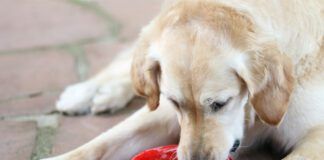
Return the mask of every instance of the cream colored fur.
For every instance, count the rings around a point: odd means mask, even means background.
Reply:
[[[132,54],[135,54],[132,71],[133,80],[137,93],[148,98],[149,106],[140,110],[129,118],[88,143],[68,153],[46,160],[95,160],[99,159],[120,160],[128,160],[136,153],[147,148],[176,142],[180,135],[179,160],[224,160],[235,139],[243,139],[244,143],[237,155],[239,160],[246,147],[267,140],[272,140],[275,148],[286,153],[284,160],[322,160],[324,149],[324,47],[323,39],[324,25],[324,0],[283,0],[181,0],[168,2],[160,15],[149,24],[144,30],[135,46],[104,71],[89,81],[69,87],[62,95],[56,106],[61,111],[70,113],[83,111],[92,106],[92,112],[97,113],[112,107],[113,110],[123,107],[134,95],[131,89],[130,62]],[[221,110],[214,113],[209,108],[212,102],[225,100],[231,97],[230,103]],[[154,109],[160,104],[156,110],[149,112],[148,107]]]

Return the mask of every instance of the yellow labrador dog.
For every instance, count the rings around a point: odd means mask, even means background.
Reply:
[[[137,93],[147,98],[148,104],[126,120],[79,148],[49,160],[128,160],[139,151],[156,146],[175,143],[180,139],[178,153],[179,160],[225,160],[236,140],[243,140],[244,144],[239,148],[237,160],[245,147],[270,142],[274,149],[283,152],[278,159],[291,160],[324,160],[324,46],[323,39],[324,21],[323,0],[179,0],[168,2],[157,17],[143,30],[138,40],[132,48],[120,55],[115,62],[97,76],[85,82],[68,87],[57,103],[57,107],[60,111],[69,113],[86,111],[91,105],[91,112],[96,113],[109,109],[113,111],[123,107],[134,95],[131,88],[131,81]]]

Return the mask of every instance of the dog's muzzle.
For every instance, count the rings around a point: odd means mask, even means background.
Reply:
[[[240,140],[235,140],[235,141],[230,151],[232,153],[236,152],[237,148],[238,149],[240,145]]]

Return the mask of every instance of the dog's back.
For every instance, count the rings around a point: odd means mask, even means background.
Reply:
[[[264,35],[264,37],[256,37],[259,38],[265,38],[260,41],[267,41],[272,40],[276,41],[283,53],[287,54],[294,59],[295,64],[306,54],[313,54],[318,53],[323,35],[324,26],[323,22],[324,18],[323,4],[322,0],[311,0],[307,1],[301,0],[291,0],[283,1],[277,0],[273,1],[265,0],[248,0],[244,1],[240,0],[216,0],[221,3],[228,5],[244,13],[251,18],[258,27],[260,28]]]

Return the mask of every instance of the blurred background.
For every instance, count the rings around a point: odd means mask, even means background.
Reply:
[[[117,53],[123,49],[136,38],[142,26],[146,24],[158,13],[162,0],[1,0],[0,7],[0,137],[0,150],[1,160],[36,160],[40,158],[63,153],[72,149],[88,141],[125,118],[143,103],[139,98],[130,103],[128,109],[124,110],[112,115],[106,114],[98,116],[62,116],[54,110],[55,101],[65,86],[84,80],[93,75],[106,65],[110,63]]]

